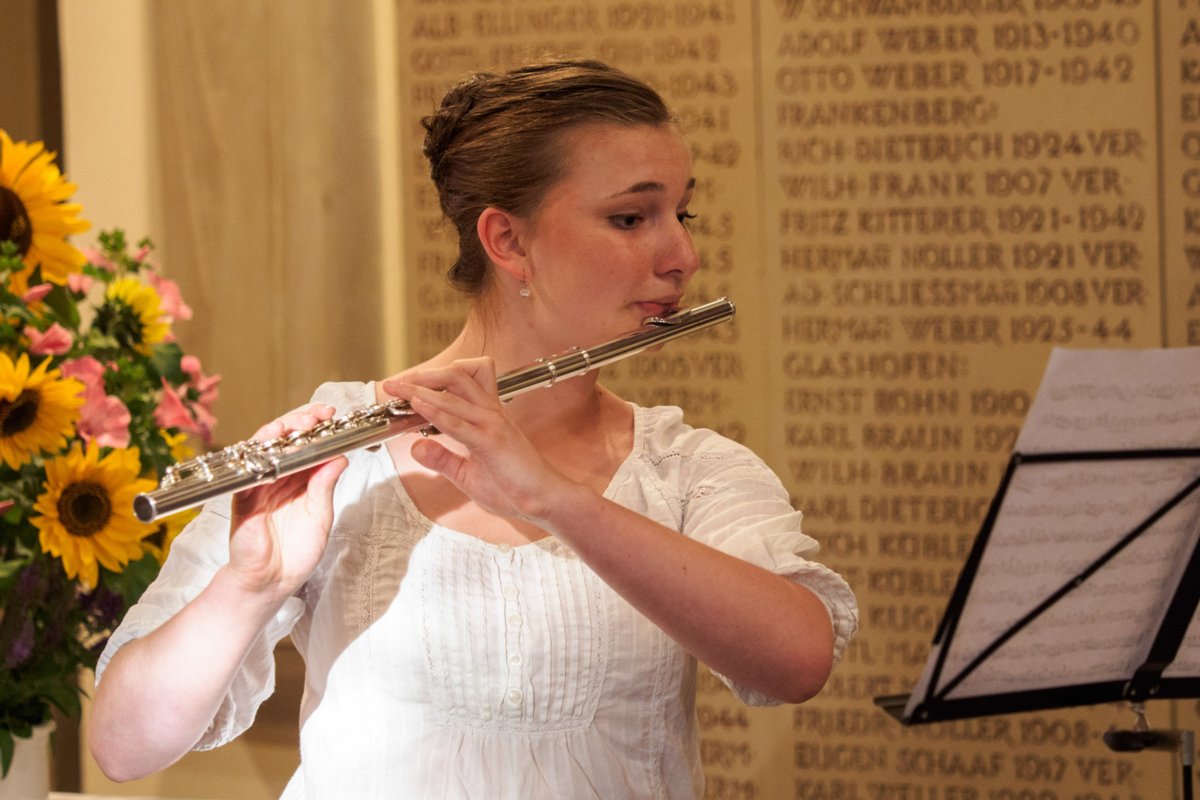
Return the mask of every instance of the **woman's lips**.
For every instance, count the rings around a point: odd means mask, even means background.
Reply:
[[[638,308],[648,316],[663,316],[674,312],[677,308],[677,301],[644,301],[637,304]]]

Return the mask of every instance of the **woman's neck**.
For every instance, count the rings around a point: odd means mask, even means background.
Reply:
[[[535,439],[541,431],[582,430],[599,422],[603,410],[619,400],[597,384],[598,373],[594,371],[565,379],[553,386],[529,391],[512,400],[509,407],[510,414],[526,434]],[[489,356],[495,362],[498,378],[505,373],[531,365],[541,358],[548,358],[558,354],[548,351],[550,345],[539,344],[538,336],[518,323],[503,326],[476,309],[472,309],[463,328],[453,342],[428,362],[429,366],[447,365],[459,359]]]

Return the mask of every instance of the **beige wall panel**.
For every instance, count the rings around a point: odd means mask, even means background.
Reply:
[[[48,133],[42,129],[43,77],[39,74],[37,5],[33,0],[15,1],[5,4],[4,11],[7,45],[0,50],[0,73],[7,77],[0,86],[0,128],[5,129],[14,140],[42,140]]]
[[[762,75],[767,244],[776,299],[769,312],[781,338],[771,355],[784,378],[773,429],[787,477],[831,563],[851,578],[859,593],[864,628],[850,655],[822,697],[795,713],[794,797],[1039,797],[1136,797],[1168,790],[1165,756],[1114,757],[1099,740],[1105,727],[1132,721],[1113,709],[1079,709],[900,730],[871,707],[872,696],[908,691],[922,664],[942,608],[990,501],[1051,347],[1152,347],[1160,342],[1155,105],[1155,16],[1149,4],[1068,4],[1053,2],[923,3],[910,15],[899,4],[879,3],[874,14],[855,3],[810,1],[763,3]]]
[[[176,2],[152,6],[163,165],[164,235],[170,244],[171,266],[198,321],[180,331],[184,347],[202,356],[209,370],[224,375],[219,434],[224,443],[246,438],[270,418],[306,401],[320,381],[375,378],[382,370],[377,156],[373,108],[370,3],[302,3]]]
[[[1182,0],[1163,4],[1162,12],[1160,52],[1161,77],[1162,185],[1164,251],[1163,262],[1170,289],[1166,294],[1166,331],[1168,343],[1177,346],[1200,346],[1200,3]]]
[[[245,438],[270,418],[305,401],[322,380],[375,378],[382,373],[382,324],[378,154],[369,2],[198,2],[180,0],[149,5],[150,63],[142,65],[154,90],[161,161],[150,159],[163,230],[153,233],[170,257],[164,266],[196,313],[193,321],[178,327],[183,349],[200,356],[207,371],[223,375],[218,434],[220,444]],[[85,789],[98,794],[244,799],[277,798],[298,761],[296,725],[302,674],[295,651],[281,647],[278,696],[262,709],[255,728],[229,746],[211,752],[190,754],[167,770],[131,784],[114,785],[85,757]]]

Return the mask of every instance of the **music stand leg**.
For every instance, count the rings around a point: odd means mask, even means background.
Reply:
[[[1194,732],[1190,730],[1180,731],[1180,755],[1181,759],[1183,800],[1193,800],[1193,767],[1195,752]]]

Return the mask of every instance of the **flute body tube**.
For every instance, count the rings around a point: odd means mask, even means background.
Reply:
[[[265,441],[247,440],[167,468],[158,488],[135,496],[134,511],[139,520],[149,523],[223,495],[268,483],[359,449],[373,447],[398,436],[416,430],[432,430],[421,416],[413,412],[406,401],[397,400],[363,407],[322,422],[312,428]],[[613,340],[584,349],[576,348],[507,373],[497,379],[498,394],[502,400],[573,377],[633,355],[648,348],[731,319],[736,308],[726,297],[705,304],[643,321],[643,327]]]

